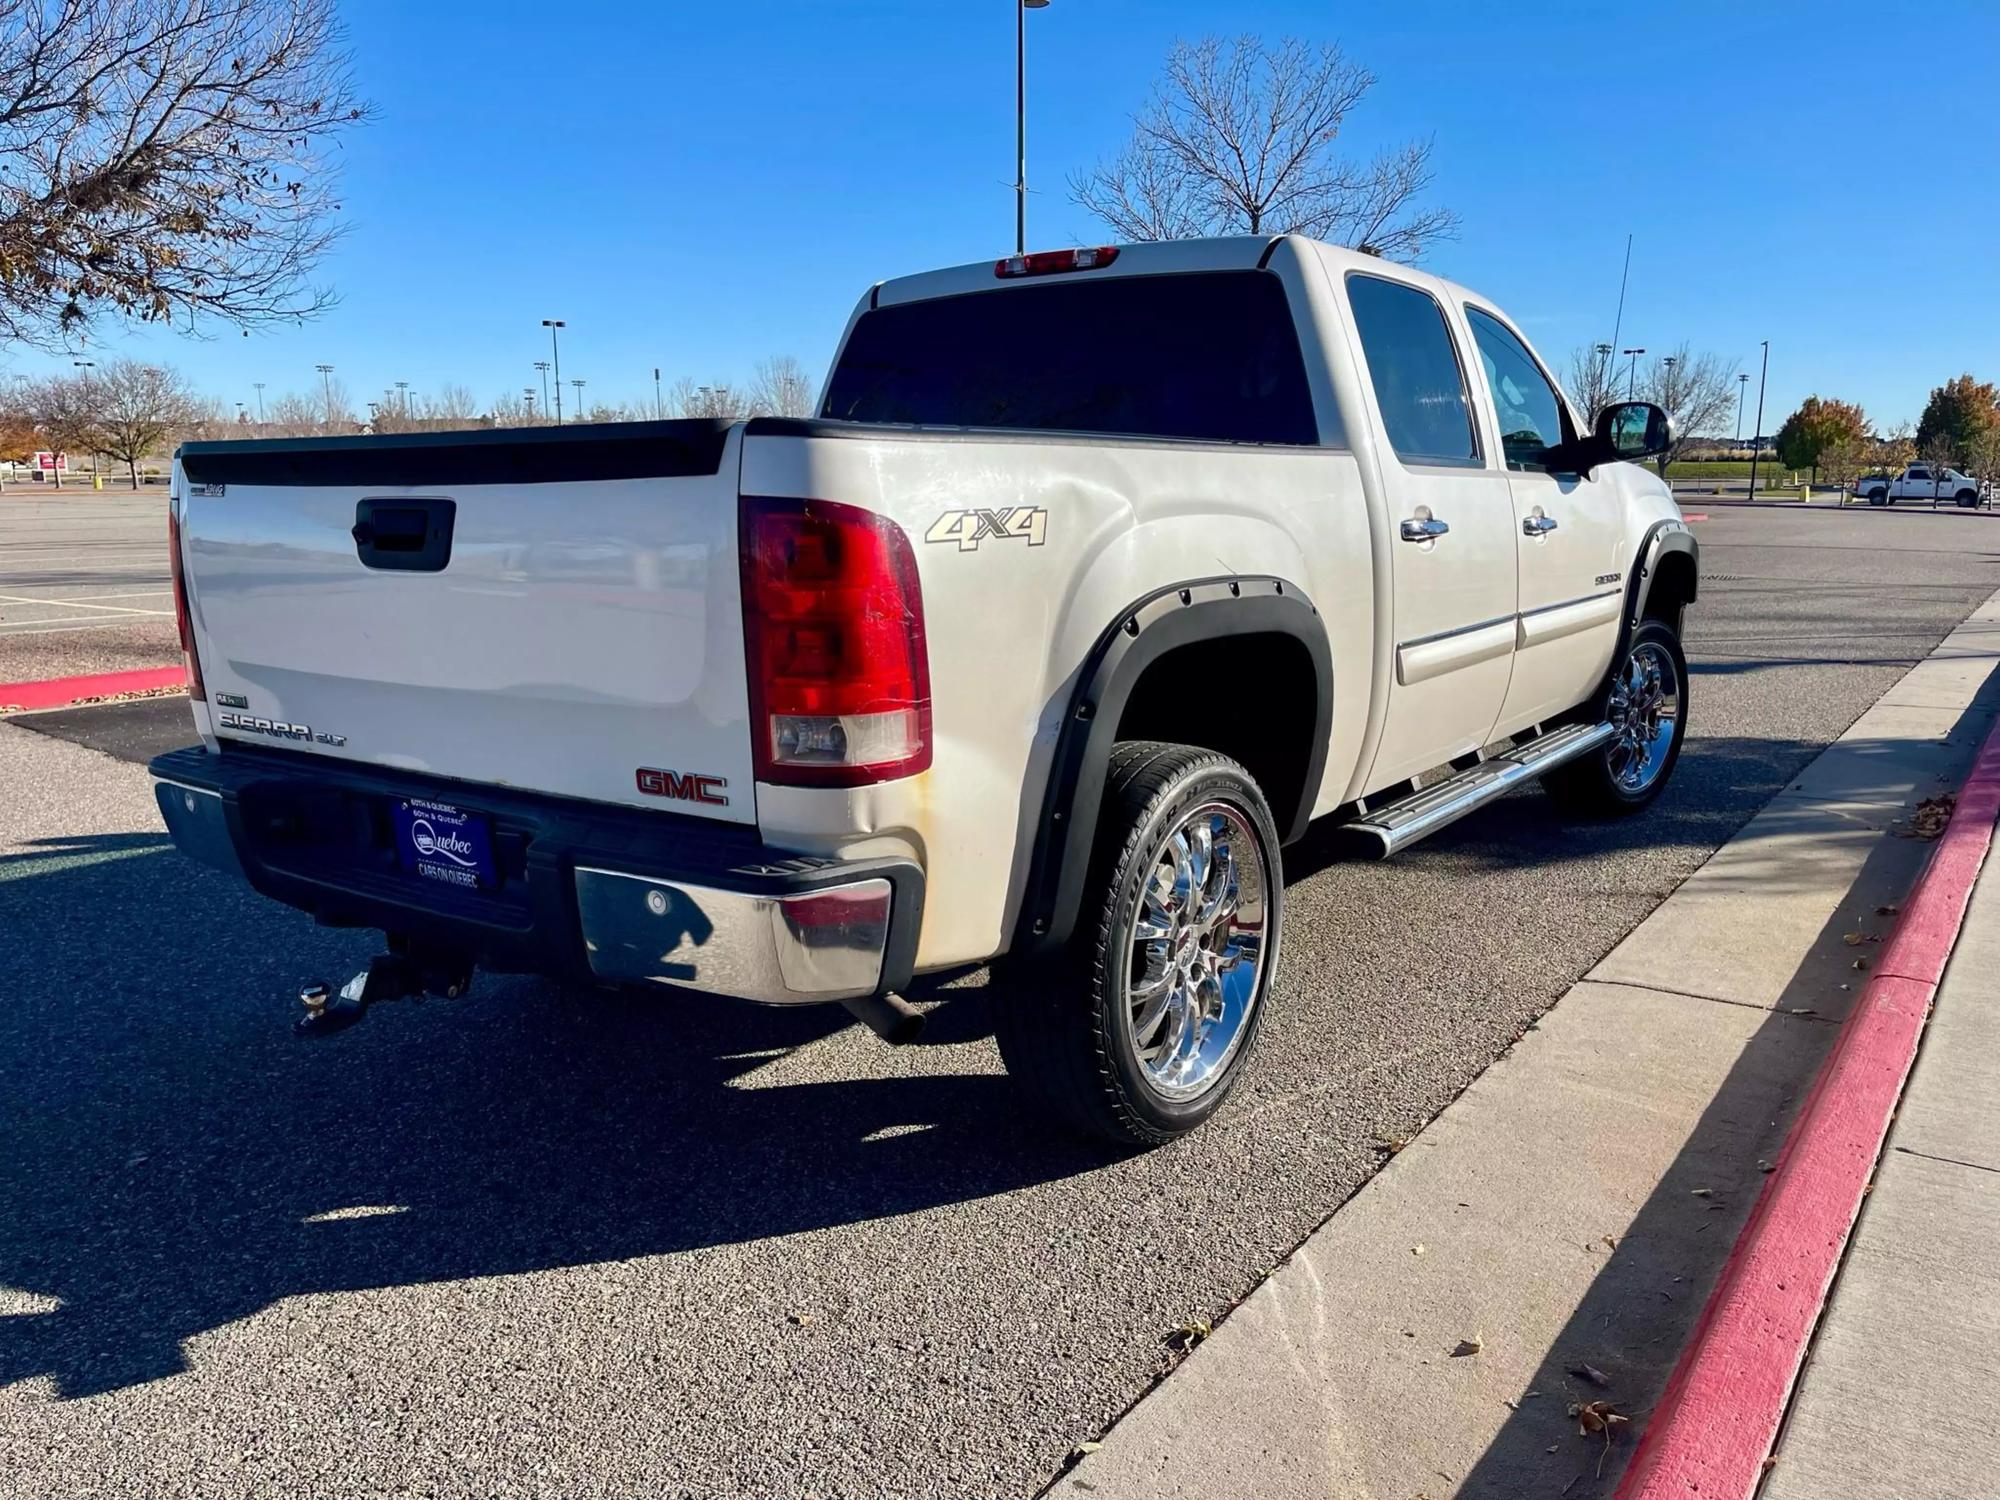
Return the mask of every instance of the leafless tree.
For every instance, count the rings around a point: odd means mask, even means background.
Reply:
[[[138,464],[142,459],[161,455],[167,437],[197,415],[198,408],[181,376],[171,369],[122,359],[82,377],[93,416],[93,449],[126,464],[135,490],[138,485]]]
[[[311,315],[327,305],[331,294],[306,282],[336,232],[334,182],[327,155],[342,129],[366,116],[353,91],[334,0],[0,0],[0,338],[46,346],[62,344],[103,310],[146,321],[213,319],[244,326]]]
[[[1689,441],[1722,421],[1734,407],[1736,362],[1708,352],[1694,354],[1685,342],[1670,353],[1654,358],[1640,382],[1641,396],[1665,409],[1671,421],[1675,440],[1655,461],[1663,477],[1670,463],[1678,457]]]
[[[741,420],[751,412],[748,394],[724,380],[701,385],[688,376],[676,380],[667,392],[667,404],[676,415],[685,418],[704,418],[731,421]]]
[[[22,390],[23,405],[34,429],[53,452],[76,454],[91,451],[96,436],[93,405],[86,381],[79,375],[50,377],[26,384]],[[57,489],[61,484],[61,469],[56,469],[52,476]]]
[[[798,360],[789,354],[765,360],[758,367],[749,394],[749,409],[752,414],[788,417],[808,417],[815,411],[815,386]]]
[[[1376,83],[1376,77],[1333,44],[1315,47],[1289,37],[1272,49],[1255,37],[1175,43],[1151,102],[1135,120],[1135,135],[1119,156],[1071,179],[1072,197],[1124,239],[1142,241],[1237,233],[1300,233],[1407,261],[1419,260],[1430,243],[1455,235],[1458,220],[1450,210],[1416,206],[1433,179],[1429,139],[1395,147],[1365,162],[1343,158],[1335,149],[1343,123]]]
[[[1571,353],[1568,371],[1568,393],[1582,412],[1587,422],[1594,423],[1599,412],[1617,396],[1614,353],[1606,346],[1592,343],[1578,346]]]

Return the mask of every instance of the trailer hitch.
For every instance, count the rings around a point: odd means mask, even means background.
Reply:
[[[300,1036],[315,1038],[333,1035],[362,1021],[371,1006],[386,1001],[428,995],[449,999],[461,998],[470,988],[474,965],[463,957],[434,954],[414,955],[392,936],[391,951],[376,956],[336,992],[324,980],[303,985],[299,995],[307,1013],[295,1021],[294,1030]]]

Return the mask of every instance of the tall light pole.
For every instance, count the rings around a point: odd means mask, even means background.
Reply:
[[[1768,371],[1768,359],[1769,341],[1765,339],[1762,343],[1762,366],[1760,372],[1760,392],[1756,418],[1756,431],[1753,435],[1753,454],[1749,497],[1751,501],[1755,501],[1757,471],[1761,448],[1761,425],[1765,394],[1765,381]]]
[[[576,407],[579,421],[583,420],[584,410],[582,391],[586,383],[584,379],[578,378],[573,378],[570,383],[576,394]],[[559,398],[560,390],[560,380],[558,377],[557,391]]]
[[[653,367],[653,375],[656,391],[656,420],[663,420],[664,413],[661,386],[661,373],[659,367]]]
[[[333,364],[321,363],[314,367],[322,374],[325,403],[326,419],[330,427],[333,420],[333,413],[330,386],[330,375],[334,368]]]
[[[1636,376],[1636,357],[1646,352],[1644,347],[1624,349],[1620,351],[1622,355],[1631,356],[1631,362],[1628,368],[1628,400],[1632,400],[1635,394]]]
[[[534,416],[534,409],[535,392],[533,387],[523,387],[524,411],[528,422],[532,424]]]
[[[1622,331],[1622,314],[1626,295],[1633,239],[1633,235],[1628,232],[1628,238],[1624,261],[1624,267],[1621,273],[1621,284],[1617,312],[1614,324],[1613,346],[1616,344]]]
[[[1026,162],[1025,127],[1025,12],[1029,9],[1045,9],[1051,0],[1018,0],[1017,9],[1017,225],[1016,244],[1017,254],[1025,253]]]
[[[407,391],[409,387],[409,382],[400,380],[393,383],[399,394],[398,399],[403,416],[408,417],[408,404]]]
[[[86,371],[95,369],[95,361],[73,360],[73,366]],[[93,450],[92,457],[93,480],[97,480],[98,466],[97,454]],[[87,391],[93,386],[95,378],[87,374],[82,377]],[[57,487],[60,488],[60,469],[55,470]],[[95,406],[95,399],[91,396],[91,404]],[[100,487],[102,481],[97,481]]]
[[[1739,398],[1735,428],[1735,440],[1740,446],[1740,439],[1741,417],[1743,413],[1744,398],[1747,387],[1748,376],[1747,372],[1739,372]]]
[[[550,409],[549,386],[549,379],[550,363],[546,361],[534,361],[534,367],[539,373],[541,378],[543,410],[545,417]]]
[[[564,320],[542,319],[542,325],[550,330],[555,380],[555,420],[559,426],[562,421],[561,390],[561,381],[559,360],[558,331],[567,325]]]
[[[266,382],[252,382],[257,395],[258,424],[261,428],[265,421],[263,395]]]

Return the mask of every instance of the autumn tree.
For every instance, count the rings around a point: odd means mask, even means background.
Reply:
[[[48,347],[67,343],[100,312],[158,322],[212,320],[245,327],[317,313],[331,298],[307,279],[334,237],[334,178],[327,155],[341,132],[366,114],[352,89],[334,0],[0,0],[0,338]]]
[[[1851,442],[1857,451],[1868,430],[1865,415],[1857,405],[1815,395],[1807,396],[1796,411],[1786,418],[1776,434],[1774,445],[1779,461],[1788,469],[1811,469],[1816,484],[1823,455],[1832,445]]]
[[[1731,411],[1734,401],[1736,362],[1711,353],[1694,354],[1685,342],[1671,353],[1655,358],[1640,384],[1640,396],[1660,406],[1669,416],[1673,437],[1670,446],[1655,459],[1661,476],[1691,440],[1705,433]]]
[[[1954,378],[1932,390],[1916,429],[1917,450],[1926,460],[1957,468],[1967,465],[1984,432],[2000,421],[2000,392],[1993,383],[1976,381],[1969,373]],[[1947,456],[1932,458],[1934,452]]]
[[[160,454],[170,434],[198,418],[201,409],[179,374],[171,369],[126,359],[103,366],[79,379],[90,411],[91,448],[126,464],[133,486],[138,487],[137,465],[144,458]]]
[[[50,450],[58,454],[91,452],[96,436],[93,402],[86,377],[77,375],[53,376],[25,385],[22,394],[23,404],[30,421]],[[58,466],[51,474],[55,487],[60,488],[62,471]]]
[[[1337,150],[1342,125],[1378,80],[1333,44],[1315,47],[1293,38],[1268,48],[1258,37],[1175,43],[1150,102],[1135,119],[1134,137],[1117,157],[1071,179],[1072,198],[1127,241],[1150,241],[1230,234],[1303,234],[1407,261],[1417,261],[1431,243],[1455,235],[1458,219],[1448,210],[1418,204],[1433,180],[1429,139],[1390,149],[1362,162]]]
[[[0,459],[22,462],[41,447],[41,439],[27,404],[19,391],[0,394]]]

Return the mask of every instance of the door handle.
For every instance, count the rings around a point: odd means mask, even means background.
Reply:
[[[1420,543],[1433,540],[1448,533],[1450,527],[1443,520],[1428,516],[1405,519],[1400,524],[1401,540]]]
[[[1524,534],[1533,537],[1541,536],[1558,528],[1558,522],[1553,518],[1534,513],[1523,520],[1522,527]]]

